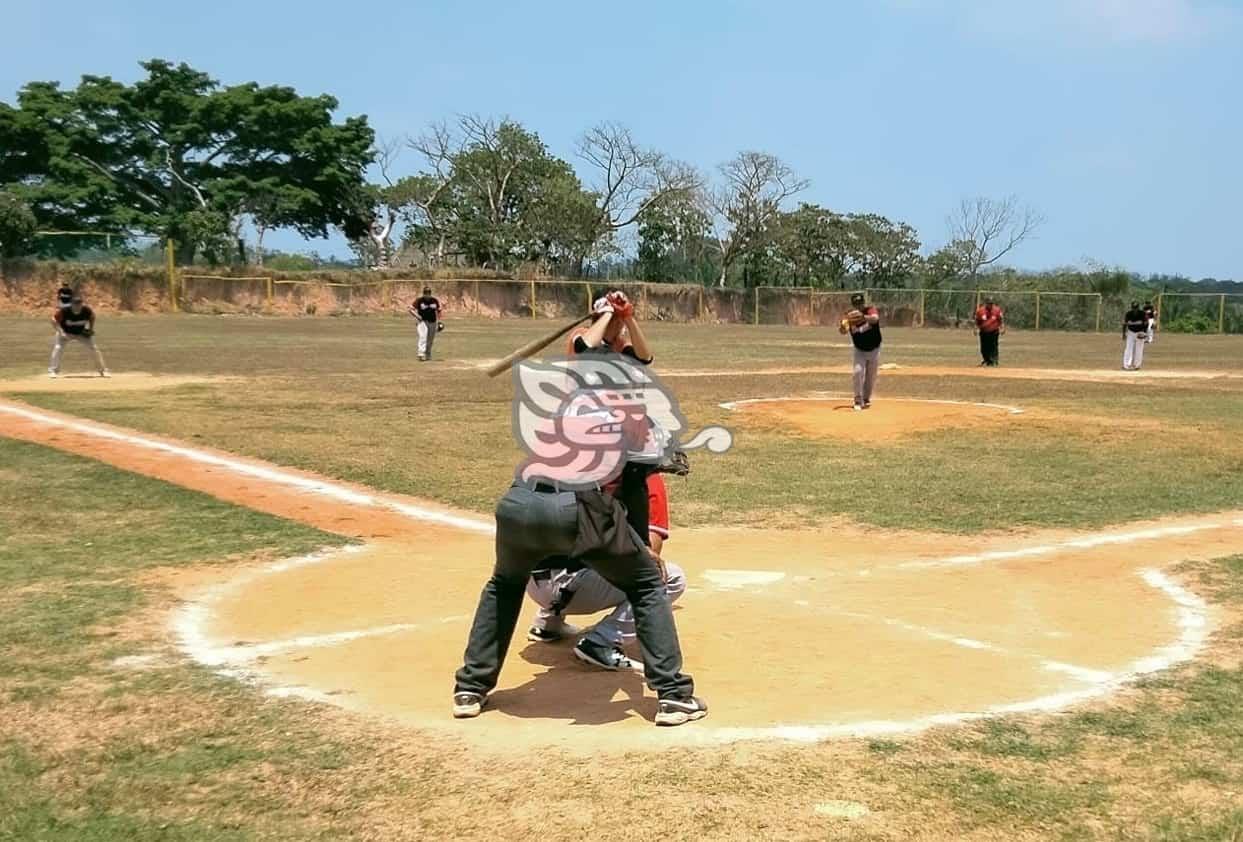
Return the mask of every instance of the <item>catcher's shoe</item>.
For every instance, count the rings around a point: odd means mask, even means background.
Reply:
[[[453,695],[453,717],[459,719],[478,717],[486,703],[486,695],[470,692],[458,692]]]
[[[707,704],[697,697],[693,696],[685,700],[671,699],[660,699],[658,703],[658,711],[654,720],[656,725],[665,726],[676,726],[704,718],[708,712]]]
[[[638,667],[635,662],[628,658],[622,650],[618,648],[603,646],[588,639],[584,638],[573,648],[573,653],[580,661],[599,668],[611,671],[634,670]]]
[[[526,637],[528,641],[539,643],[550,643],[559,641],[565,638],[577,635],[581,631],[577,627],[564,623],[559,629],[546,629],[534,626],[528,629]]]

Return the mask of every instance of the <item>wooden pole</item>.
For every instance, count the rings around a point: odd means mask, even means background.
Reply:
[[[702,320],[706,319],[706,313],[704,295],[704,288],[701,282],[698,292],[698,317]]]
[[[921,328],[926,326],[926,290],[920,289],[920,296],[919,312],[920,320],[920,326]]]
[[[273,303],[273,281],[271,277],[266,277],[266,300],[269,307],[271,307]]]
[[[175,313],[179,312],[179,307],[177,297],[177,293],[175,259],[175,243],[170,237],[166,242],[166,255],[168,280],[171,310]]]
[[[1040,328],[1040,291],[1036,290],[1035,293],[1035,324],[1034,329],[1039,332]]]
[[[754,307],[753,324],[759,326],[759,287],[757,286],[754,290]]]
[[[536,319],[536,284],[533,277],[530,282],[530,310],[532,319]]]
[[[480,290],[480,282],[476,279],[474,282],[475,316],[481,314]]]
[[[1226,295],[1222,293],[1219,300],[1219,310],[1218,333],[1223,335],[1224,331],[1224,321],[1225,311]]]
[[[1103,306],[1103,296],[1099,293],[1097,294],[1098,302],[1096,317],[1096,332],[1101,333],[1102,310]]]

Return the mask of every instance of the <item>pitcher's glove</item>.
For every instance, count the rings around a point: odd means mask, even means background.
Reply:
[[[445,329],[445,324],[442,322],[438,322],[437,328],[437,332],[443,332]]]
[[[679,450],[675,450],[666,454],[662,460],[652,471],[656,473],[665,473],[672,474],[676,476],[687,476],[690,472],[690,465],[688,457],[684,451]]]
[[[846,321],[853,327],[860,327],[866,320],[866,318],[862,312],[857,309],[851,309],[846,315]]]

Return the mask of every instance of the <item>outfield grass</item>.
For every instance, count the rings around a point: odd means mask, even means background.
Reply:
[[[672,488],[678,525],[818,520],[843,515],[867,524],[965,532],[1023,526],[1091,527],[1165,514],[1219,510],[1243,501],[1243,381],[1183,379],[1127,383],[984,379],[972,376],[887,376],[882,372],[880,394],[1013,403],[1043,413],[1016,426],[931,431],[874,445],[816,441],[766,428],[742,428],[735,449],[721,457],[696,455],[691,479]],[[149,392],[19,395],[37,405],[164,434],[482,512],[489,512],[519,456],[508,432],[510,386],[506,379],[489,380],[466,362],[501,356],[548,325],[521,321],[451,323],[437,348],[442,360],[424,366],[412,361],[410,324],[394,318],[291,319],[187,317],[117,317],[100,330],[115,369],[231,377],[237,380]],[[848,357],[836,332],[808,328],[651,325],[659,369],[750,369],[844,364]],[[672,381],[693,425],[739,422],[717,404],[734,399],[849,388],[845,374],[680,378]],[[1006,365],[1072,368],[1115,368],[1119,342],[1115,335],[1012,332],[1004,341]],[[1151,368],[1243,370],[1243,337],[1162,336],[1151,354]],[[972,366],[975,359],[971,334],[945,330],[890,330],[885,359],[906,364]],[[39,371],[44,330],[33,320],[0,320],[17,349],[3,372]],[[864,463],[867,482],[846,482]],[[983,455],[989,460],[985,476],[973,467]]]
[[[340,539],[69,455],[0,439],[0,806],[0,840],[407,839],[878,839],[1088,839],[1231,840],[1243,835],[1243,671],[1237,651],[1243,635],[1243,556],[1183,567],[1182,578],[1219,607],[1223,624],[1206,659],[1148,679],[1110,702],[1055,717],[1013,717],[902,738],[832,742],[813,746],[745,745],[582,759],[556,750],[476,757],[456,743],[332,709],[278,700],[185,663],[170,647],[164,617],[183,569],[297,554]],[[412,421],[388,431],[384,420],[412,413],[427,424],[441,417],[388,393],[369,374],[323,380],[301,393],[297,377],[279,381],[299,395],[329,401],[311,410],[269,386],[237,397],[212,385],[153,395],[90,396],[90,413],[111,420],[157,420],[219,444],[267,439],[274,423],[297,422],[282,448],[323,471],[316,455],[333,452],[325,436],[346,436],[340,465],[396,484],[422,482],[413,457],[396,468],[381,464],[410,450]],[[816,811],[828,800],[863,804],[871,814],[853,822]],[[918,443],[930,460],[948,448],[952,465],[962,446],[956,433]],[[961,525],[985,508],[970,499],[945,519]],[[1128,432],[1097,431],[1107,452],[1132,439]],[[924,522],[936,516],[930,504],[906,502]],[[788,468],[806,470],[812,447],[806,449]],[[685,492],[713,482],[703,470]],[[217,400],[239,413],[232,427]],[[1105,459],[1073,470],[1109,470]],[[1235,420],[1219,417],[1212,422],[1230,430]],[[1048,520],[1057,510],[1027,509]],[[380,408],[374,421],[368,395]]]

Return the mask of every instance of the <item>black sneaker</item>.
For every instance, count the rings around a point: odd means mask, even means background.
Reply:
[[[668,698],[659,700],[657,713],[655,717],[655,724],[662,726],[676,726],[704,718],[708,712],[707,704],[697,697],[692,696],[688,699],[682,700]]]
[[[580,661],[602,669],[613,671],[626,670],[635,670],[636,664],[619,648],[603,646],[588,639],[584,638],[573,648],[573,653]]]
[[[453,695],[453,717],[460,719],[477,717],[486,703],[486,695],[470,692],[460,692]]]
[[[565,638],[577,635],[580,631],[578,628],[568,624],[563,624],[560,629],[552,630],[537,627],[533,626],[528,629],[526,637],[528,641],[539,643],[549,643],[556,642]]]

